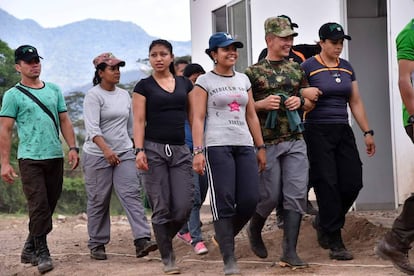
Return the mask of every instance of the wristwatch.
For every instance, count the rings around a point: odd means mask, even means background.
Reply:
[[[133,152],[136,156],[139,152],[145,152],[145,149],[143,148],[135,148]]]
[[[374,132],[371,128],[371,130],[366,131],[363,133],[364,137],[369,134],[369,135],[374,136]]]
[[[410,115],[407,121],[408,124],[414,124],[414,115]]]
[[[77,147],[71,147],[70,146],[69,151],[73,150],[76,151],[79,155],[79,148]]]

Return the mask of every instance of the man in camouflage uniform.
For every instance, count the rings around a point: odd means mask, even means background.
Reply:
[[[252,218],[247,229],[252,250],[258,257],[267,258],[267,250],[262,240],[261,233],[266,219],[278,204],[279,199],[283,198],[284,219],[283,254],[280,260],[282,266],[301,267],[307,267],[306,263],[299,258],[296,252],[296,247],[302,216],[306,210],[308,174],[308,162],[305,142],[302,133],[303,128],[298,111],[302,109],[306,111],[312,109],[314,105],[312,101],[302,97],[301,92],[312,95],[314,101],[321,92],[316,88],[309,88],[305,75],[298,63],[286,59],[293,44],[293,38],[298,35],[293,29],[290,22],[286,17],[269,17],[265,22],[265,38],[268,50],[267,57],[247,68],[245,72],[251,81],[256,110],[259,117],[266,146],[267,162],[266,169],[260,175],[260,200],[256,208],[256,212]]]

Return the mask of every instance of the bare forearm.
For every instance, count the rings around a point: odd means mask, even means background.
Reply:
[[[140,121],[136,121],[138,122],[134,122],[134,142],[135,148],[142,148],[144,147],[145,131],[145,123]]]
[[[0,129],[0,152],[1,164],[2,166],[10,163],[11,143],[11,132]]]
[[[64,122],[61,126],[61,128],[62,134],[69,148],[70,147],[75,147],[76,145],[76,140],[74,131],[71,122]]]
[[[353,115],[361,130],[364,132],[370,129],[369,126],[368,121],[363,103],[361,102],[357,102],[359,103],[350,104],[350,108]]]
[[[410,115],[414,114],[414,89],[410,82],[408,81],[399,81],[399,88],[402,100],[407,110],[407,111]]]
[[[249,117],[249,115],[247,118],[247,122],[253,139],[256,146],[259,146],[263,144],[264,143],[262,134],[261,132],[260,123],[257,117],[258,116],[253,116]]]

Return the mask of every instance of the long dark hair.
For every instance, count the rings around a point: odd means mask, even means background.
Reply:
[[[169,41],[162,39],[158,39],[152,41],[149,47],[149,52],[151,51],[153,47],[157,45],[161,45],[165,47],[169,50],[170,54],[173,55],[173,49],[172,45]],[[169,66],[169,70],[174,76],[175,74],[174,62],[172,61]]]
[[[93,80],[93,84],[94,86],[101,83],[102,79],[99,75],[99,70],[104,71],[108,65],[105,63],[101,63],[96,66],[96,69]]]

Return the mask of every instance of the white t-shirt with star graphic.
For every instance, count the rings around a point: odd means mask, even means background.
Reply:
[[[246,106],[248,102],[248,90],[252,87],[247,75],[237,72],[232,76],[220,76],[211,71],[197,78],[196,84],[208,93],[206,121],[204,138],[206,147],[213,146],[253,146],[253,141],[246,119]]]

